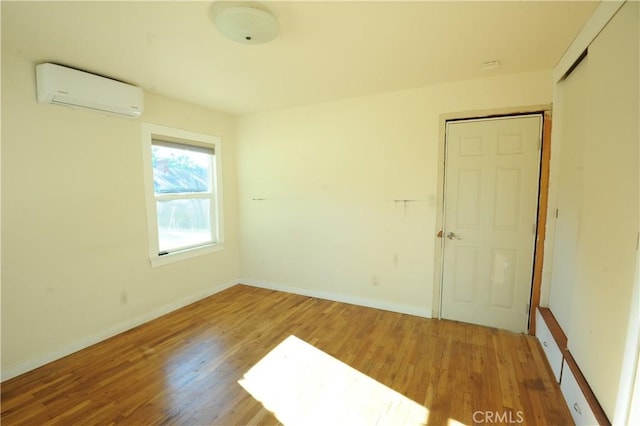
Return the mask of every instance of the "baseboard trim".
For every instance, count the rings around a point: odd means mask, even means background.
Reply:
[[[80,339],[60,349],[39,357],[5,369],[1,373],[1,381],[5,381],[35,369],[49,363],[141,325],[150,321],[238,284],[244,284],[256,287],[296,294],[316,298],[378,309],[405,314],[428,318],[432,317],[432,310],[413,306],[383,302],[383,301],[335,293],[317,291],[300,287],[290,286],[250,279],[238,279],[213,287],[202,293],[188,296],[176,302],[162,306],[154,310],[127,320],[97,334]]]
[[[144,314],[131,318],[97,334],[80,339],[68,345],[63,348],[52,352],[45,355],[8,368],[3,370],[1,374],[1,380],[4,381],[20,375],[95,344],[148,322],[181,308],[217,293],[240,283],[237,279],[223,284],[215,286],[204,292],[188,296],[176,302],[165,305]]]
[[[238,283],[266,289],[274,290],[327,300],[350,304],[416,316],[427,318],[432,318],[432,310],[409,305],[390,303],[378,300],[358,297],[336,293],[318,291],[299,287],[267,282],[251,279],[240,279]]]

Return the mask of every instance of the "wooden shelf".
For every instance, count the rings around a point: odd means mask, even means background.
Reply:
[[[577,382],[580,389],[599,424],[605,426],[610,426],[611,424],[596,397],[569,350],[567,345],[568,340],[566,335],[558,322],[549,308],[542,307],[538,307],[539,312],[554,340],[562,352],[563,357],[570,369]],[[561,374],[564,376],[564,372]]]
[[[561,328],[558,322],[553,315],[549,308],[543,307],[538,307],[538,309],[554,339],[559,348],[563,351],[567,349],[567,337]]]
[[[599,425],[606,426],[610,426],[611,424],[605,413],[592,390],[578,366],[575,360],[568,349],[565,349],[563,355],[567,365],[568,365],[592,411],[597,420]]]

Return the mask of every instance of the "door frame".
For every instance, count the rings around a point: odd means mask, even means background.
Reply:
[[[540,157],[540,178],[538,199],[537,222],[531,292],[531,299],[529,311],[528,334],[535,334],[535,312],[540,300],[540,291],[542,280],[542,272],[547,211],[549,167],[550,157],[551,115],[552,108],[551,104],[484,110],[479,110],[440,114],[439,122],[438,167],[437,196],[435,238],[435,260],[432,317],[442,319],[442,299],[444,248],[442,235],[444,212],[446,125],[448,121],[482,119],[533,114],[543,114],[542,149]]]

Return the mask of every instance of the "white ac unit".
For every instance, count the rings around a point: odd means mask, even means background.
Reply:
[[[143,93],[140,88],[118,81],[101,76],[51,63],[44,63],[36,66],[37,93],[37,102],[55,104],[75,108],[85,109],[130,118],[138,118],[143,112]]]

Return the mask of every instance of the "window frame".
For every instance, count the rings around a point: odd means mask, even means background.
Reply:
[[[149,123],[141,123],[141,130],[142,138],[144,180],[147,220],[148,252],[150,262],[152,267],[164,265],[224,250],[222,178],[222,143],[220,137]],[[159,253],[159,239],[156,197],[153,179],[152,149],[154,140],[191,146],[212,149],[214,153],[213,157],[215,169],[212,178],[212,182],[211,231],[213,235],[214,242],[177,250],[161,255]]]

